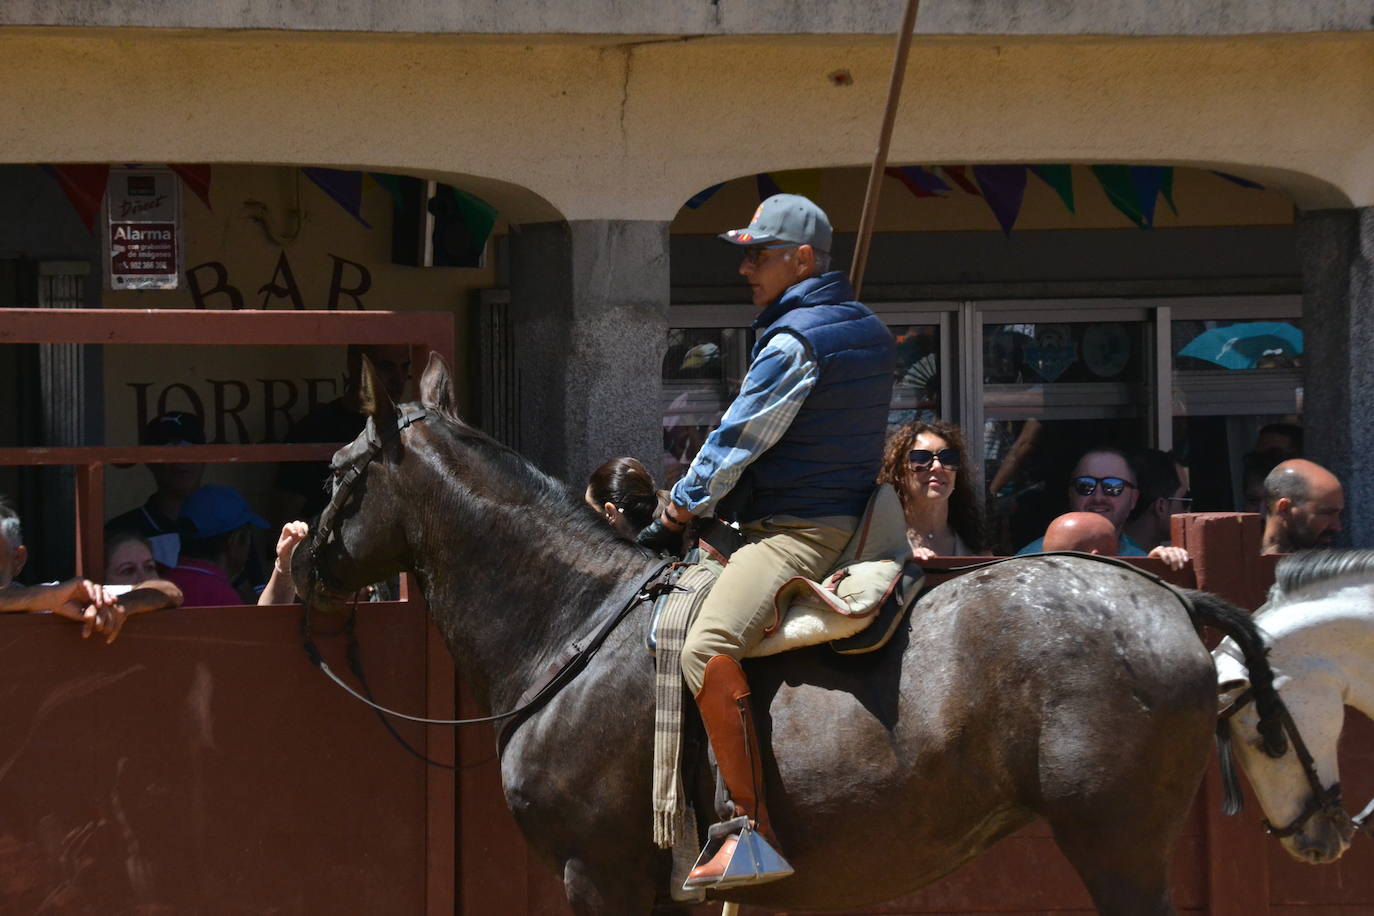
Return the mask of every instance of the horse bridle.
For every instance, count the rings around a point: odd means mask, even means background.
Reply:
[[[616,612],[610,615],[589,637],[571,642],[540,677],[521,695],[513,709],[502,713],[465,719],[433,719],[406,714],[380,705],[374,700],[362,668],[355,627],[358,605],[357,592],[351,595],[329,588],[319,574],[322,547],[337,536],[334,521],[353,487],[373,460],[407,428],[429,418],[423,407],[409,407],[397,417],[396,426],[384,436],[376,436],[375,424],[370,428],[367,452],[344,469],[322,514],[309,549],[310,568],[307,579],[307,593],[300,625],[304,651],[311,662],[347,693],[373,709],[389,733],[413,755],[434,766],[457,770],[455,765],[436,763],[408,743],[392,726],[386,715],[426,725],[459,726],[501,722],[523,715],[548,700],[580,671],[617,625],[639,604],[652,600],[665,591],[677,588],[664,575],[672,564],[666,560],[655,565],[646,577],[636,580]],[[311,626],[312,611],[318,594],[352,606],[345,627],[349,668],[364,690],[360,693],[340,678],[328,665],[314,641]]]
[[[1301,812],[1286,826],[1276,827],[1266,818],[1262,823],[1267,833],[1278,840],[1297,834],[1315,815],[1322,814],[1338,822],[1348,823],[1354,830],[1369,832],[1368,821],[1374,814],[1374,799],[1359,814],[1352,817],[1344,807],[1340,781],[1324,788],[1317,772],[1315,761],[1307,747],[1286,704],[1276,695],[1276,702],[1281,724],[1288,737],[1302,769],[1309,788],[1308,798]],[[1239,799],[1239,786],[1235,782],[1234,772],[1229,765],[1229,720],[1254,699],[1252,691],[1247,688],[1220,717],[1218,724],[1219,753],[1223,759],[1223,779],[1227,796]],[[1234,810],[1240,810],[1237,803]]]

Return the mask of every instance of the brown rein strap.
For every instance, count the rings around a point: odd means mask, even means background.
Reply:
[[[663,579],[663,573],[670,564],[665,561],[655,567],[614,614],[609,616],[589,638],[570,642],[550,666],[521,696],[516,707],[506,712],[487,716],[463,719],[433,719],[411,715],[382,706],[344,682],[328,665],[314,642],[310,627],[311,603],[306,603],[301,624],[303,647],[310,661],[350,695],[382,714],[426,725],[459,726],[491,723],[513,718],[535,709],[554,695],[576,675],[619,623],[639,604],[654,598],[669,584]],[[362,663],[353,664],[354,651],[350,651],[350,665],[366,691],[366,684],[360,673]],[[348,624],[351,646],[357,645],[352,633],[357,607],[355,600]]]

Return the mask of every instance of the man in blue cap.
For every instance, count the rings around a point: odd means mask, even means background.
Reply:
[[[268,523],[252,511],[244,497],[234,487],[206,485],[191,494],[183,501],[180,519],[187,526],[178,563],[167,576],[184,594],[183,606],[223,606],[247,603],[232,585],[233,579],[242,571],[253,549],[252,528],[267,529]]]
[[[739,662],[774,622],[774,595],[783,582],[797,575],[815,579],[829,570],[847,543],[872,492],[880,466],[895,363],[895,341],[884,323],[854,298],[844,273],[829,270],[832,229],[826,214],[806,197],[779,193],[761,203],[747,227],[721,234],[722,240],[744,248],[740,268],[760,312],[753,324],[757,340],[739,393],[673,490],[664,511],[638,538],[653,549],[673,549],[691,518],[716,514],[739,521],[745,542],[731,557],[686,636],[681,658],[684,677],[696,700],[737,818],[726,819],[776,844],[762,795],[762,759],[750,712],[748,683]],[[687,886],[729,886],[773,880],[791,873],[790,867],[741,875],[739,868],[721,883],[737,845],[737,833],[728,833],[711,859],[692,870]],[[715,837],[729,829],[718,824]]]

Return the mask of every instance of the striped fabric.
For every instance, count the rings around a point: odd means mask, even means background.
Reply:
[[[656,641],[656,714],[654,738],[653,791],[654,842],[661,848],[673,847],[685,818],[685,794],[680,773],[684,685],[680,665],[680,654],[690,624],[703,603],[717,574],[711,569],[696,564],[685,568],[676,583],[678,587],[666,595],[664,609],[659,618]]]

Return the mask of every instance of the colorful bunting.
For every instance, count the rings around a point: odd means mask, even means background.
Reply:
[[[965,174],[966,166],[943,166],[940,167],[947,177],[965,192],[977,196],[982,196],[978,188]]]
[[[1022,207],[1027,178],[1027,167],[1022,165],[973,165],[972,170],[986,202],[1006,235],[1010,235]]]
[[[1147,228],[1148,224],[1139,206],[1139,200],[1129,166],[1119,165],[1095,165],[1090,168],[1112,205],[1140,228]]]
[[[352,171],[315,167],[303,167],[300,171],[366,228],[371,229],[371,224],[366,221],[361,214],[362,182],[363,173],[359,171]]]
[[[697,193],[686,202],[685,206],[691,209],[696,209],[700,207],[710,199],[718,190],[724,186],[724,182],[722,182],[707,188]]]
[[[100,212],[105,193],[110,168],[108,164],[64,164],[42,166],[46,171],[54,177],[74,207],[88,231],[94,232],[95,224]]]
[[[1072,165],[1030,165],[1029,170],[1054,190],[1070,213],[1075,213],[1075,208],[1072,173]]]
[[[402,208],[406,203],[405,194],[402,188],[401,176],[389,173],[369,172],[367,176],[391,196],[395,205]]]
[[[209,196],[209,192],[211,180],[211,166],[204,164],[169,164],[169,168],[182,179],[183,183],[200,199],[207,209],[212,209]]]
[[[1178,216],[1178,210],[1173,197],[1174,167],[1168,167],[1163,170],[1161,178],[1159,191],[1164,198],[1174,216]]]
[[[950,186],[932,172],[919,166],[902,166],[885,168],[885,174],[895,178],[903,183],[911,193],[918,197],[936,197],[948,193],[952,190]]]
[[[1156,206],[1163,182],[1163,173],[1166,167],[1154,166],[1128,166],[1131,183],[1136,195],[1136,204],[1147,227],[1153,227]]]

